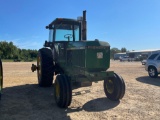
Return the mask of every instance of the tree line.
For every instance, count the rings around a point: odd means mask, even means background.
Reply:
[[[25,49],[21,49],[14,45],[13,42],[0,41],[0,55],[1,59],[11,59],[18,60],[29,61],[33,60],[37,58],[38,51],[37,50]]]

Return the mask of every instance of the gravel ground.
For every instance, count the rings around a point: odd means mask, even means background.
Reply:
[[[86,87],[73,90],[73,97],[71,105],[66,109],[61,109],[57,107],[54,98],[53,91],[53,87],[45,88],[40,88],[37,84],[37,74],[31,72],[30,68],[32,63],[28,62],[11,63],[3,62],[4,76],[4,86],[2,98],[0,102],[0,120],[105,120],[109,119],[114,120],[118,119],[123,120],[127,119],[130,120],[160,120],[160,77],[156,78],[149,78],[147,73],[145,70],[143,65],[139,62],[127,62],[111,61],[111,66],[109,70],[113,70],[114,71],[123,77],[126,85],[126,91],[125,95],[122,100],[116,102],[108,100],[104,94],[103,85],[103,80],[97,83],[93,83],[92,87]],[[75,93],[81,91],[82,95],[75,95]],[[90,92],[84,92],[88,90]]]

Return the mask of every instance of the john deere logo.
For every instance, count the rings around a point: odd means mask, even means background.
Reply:
[[[103,53],[101,52],[97,52],[97,57],[98,59],[102,59],[103,57]]]

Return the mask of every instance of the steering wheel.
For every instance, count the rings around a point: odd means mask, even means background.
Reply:
[[[70,38],[73,38],[73,35],[71,34],[68,34],[64,35],[64,38],[68,38],[68,41],[70,41]]]

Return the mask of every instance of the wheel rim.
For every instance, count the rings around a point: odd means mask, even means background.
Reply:
[[[60,96],[60,87],[58,83],[55,85],[55,92],[56,100],[59,100]]]
[[[149,71],[149,73],[152,77],[153,76],[155,75],[155,71],[152,67]]]
[[[107,85],[106,83],[106,88],[108,93],[112,94],[114,90],[114,84],[112,80],[108,80]]]
[[[37,67],[38,67],[37,71],[38,75],[38,79],[40,79],[41,73],[41,58],[39,56],[37,59]]]

